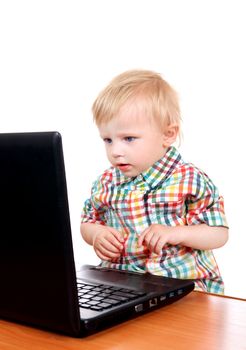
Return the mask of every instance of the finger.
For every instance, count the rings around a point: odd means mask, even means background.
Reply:
[[[108,260],[107,261],[115,258],[119,258],[120,255],[119,252],[115,253],[111,252],[107,250],[102,247],[95,249],[96,254],[98,255],[100,259],[104,260]]]
[[[153,233],[151,237],[148,242],[148,246],[149,250],[155,252],[157,243],[159,241],[160,237],[157,233]]]
[[[162,236],[163,237],[159,237],[159,239],[158,239],[154,248],[154,252],[157,254],[160,254],[162,252],[163,248],[167,242],[166,243],[166,239]]]
[[[105,227],[104,231],[100,232],[98,233],[100,234],[95,235],[93,246],[96,247],[100,244],[104,245],[106,248],[112,251],[120,251],[123,249],[123,245],[118,240],[115,236],[116,233],[113,232],[109,230],[111,228]]]
[[[145,235],[143,240],[143,244],[147,246],[148,248],[150,245],[150,243],[152,239],[155,234],[152,230],[149,230]]]
[[[118,245],[117,240],[116,242],[112,241],[109,241],[107,237],[106,239],[105,237],[95,242],[94,247],[99,249],[103,249],[104,251],[108,251],[112,253],[119,253],[123,248],[123,246],[122,245]]]
[[[121,243],[110,233],[110,235],[106,235],[108,236],[102,238],[101,243],[104,246],[108,249],[112,251],[121,251],[123,248],[123,244]]]
[[[150,227],[149,227],[143,231],[140,235],[138,239],[138,245],[141,246],[142,246],[146,236],[149,232],[150,231]]]
[[[102,260],[107,261],[112,260],[110,258],[102,254],[101,253],[100,251],[96,250],[95,251],[97,256]]]
[[[120,243],[124,243],[124,239],[121,233],[114,229],[115,228],[109,227],[109,230],[113,235]]]

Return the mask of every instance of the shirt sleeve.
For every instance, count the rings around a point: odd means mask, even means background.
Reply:
[[[188,197],[186,201],[187,213],[186,217],[188,225],[192,225],[205,223],[210,226],[219,226],[228,227],[224,209],[224,202],[223,197],[219,195],[217,187],[213,183],[209,177],[198,169],[195,169],[192,179],[192,193]]]
[[[95,181],[92,187],[91,193],[91,197],[85,201],[82,211],[81,218],[81,223],[91,223],[105,225],[106,220],[105,219],[105,215],[106,209],[104,205],[98,200],[99,195],[101,186],[100,185],[100,180],[96,180],[98,181]]]

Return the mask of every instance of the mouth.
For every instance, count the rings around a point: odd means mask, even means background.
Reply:
[[[120,171],[124,172],[128,171],[131,167],[131,165],[130,164],[126,164],[120,163],[121,164],[117,164],[116,166]]]

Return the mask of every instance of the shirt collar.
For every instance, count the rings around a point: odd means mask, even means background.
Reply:
[[[168,148],[164,156],[145,171],[136,177],[131,178],[127,177],[117,169],[113,169],[113,183],[118,186],[118,185],[129,184],[135,181],[141,177],[141,180],[147,182],[150,187],[152,188],[156,187],[159,183],[164,181],[165,179],[169,177],[178,164],[183,162],[180,154],[174,146]]]

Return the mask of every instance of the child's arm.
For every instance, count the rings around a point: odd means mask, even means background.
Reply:
[[[97,224],[89,223],[82,223],[80,228],[81,234],[84,239],[88,244],[92,245],[98,257],[103,260],[112,260],[119,257],[123,248],[124,240],[118,231],[111,227],[106,226]]]
[[[218,248],[222,246],[227,242],[228,238],[228,230],[226,227],[214,226],[209,226],[205,224],[186,226],[176,226],[174,227],[157,224],[153,224],[141,233],[139,237],[139,246],[143,245],[147,246],[149,250],[159,255],[166,244],[187,246],[195,249],[206,250]]]

